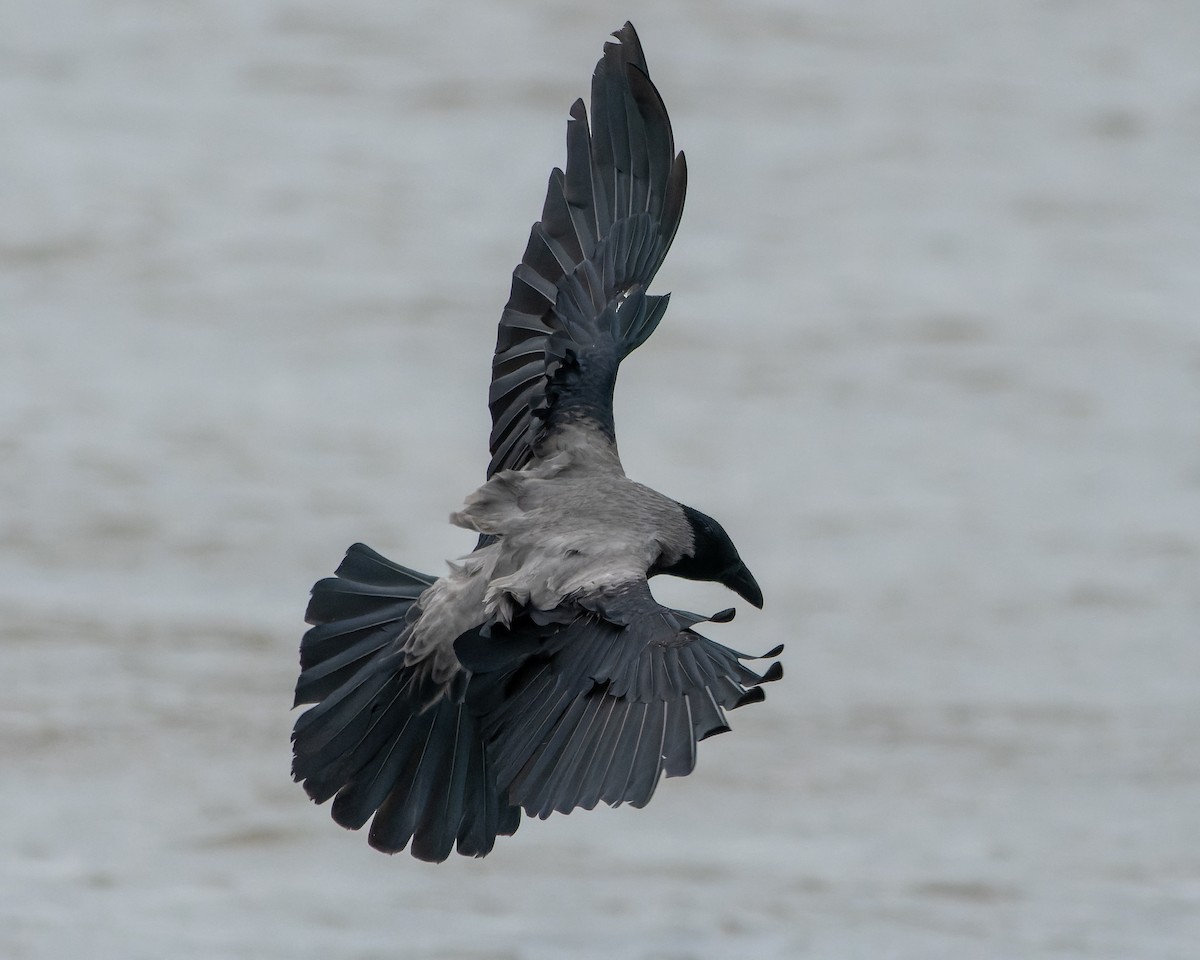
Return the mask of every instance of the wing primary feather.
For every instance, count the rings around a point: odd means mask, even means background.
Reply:
[[[590,753],[589,748],[594,749],[593,730],[605,704],[604,696],[593,690],[585,699],[586,709],[573,730],[571,739],[564,749],[564,760],[560,762],[552,777],[548,778],[546,789],[551,798],[554,810],[565,814],[575,807],[581,805],[583,774]]]
[[[601,799],[613,806],[618,806],[624,801],[627,788],[633,776],[638,747],[640,743],[649,705],[631,701],[628,706],[628,717],[623,727],[621,737],[614,749],[614,758],[606,777],[606,784]]]
[[[640,808],[649,802],[661,777],[668,705],[666,700],[646,703],[646,716],[632,769],[632,776],[625,792],[625,797],[632,806]]]
[[[667,705],[674,708],[670,710],[664,735],[664,772],[667,777],[687,776],[694,770],[696,761],[696,742],[689,694],[684,694],[677,703]]]
[[[555,686],[550,687],[549,694],[540,701],[535,715],[536,719],[529,727],[533,734],[525,740],[513,740],[508,750],[508,763],[497,771],[498,782],[507,789],[510,802],[520,805],[531,815],[536,815],[536,808],[526,793],[527,772],[531,757],[535,756],[556,721],[561,717],[572,701],[572,692]]]
[[[510,796],[518,797],[527,814],[545,819],[555,808],[554,786],[555,774],[567,755],[567,751],[579,727],[580,719],[587,709],[587,700],[578,697],[569,704],[548,737],[537,747],[510,786]]]
[[[581,776],[579,794],[579,805],[586,809],[592,809],[601,801],[605,783],[613,761],[616,745],[619,741],[628,715],[629,703],[612,697],[604,697],[606,711],[604,721]]]

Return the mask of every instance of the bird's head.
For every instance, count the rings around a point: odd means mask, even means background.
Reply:
[[[690,507],[681,505],[683,513],[692,534],[692,543],[684,548],[678,560],[668,566],[657,566],[650,572],[668,574],[689,579],[718,582],[732,590],[748,602],[761,609],[764,603],[761,590],[724,529],[716,520]]]

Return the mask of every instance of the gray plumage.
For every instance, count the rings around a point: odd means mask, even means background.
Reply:
[[[331,799],[334,820],[356,830],[372,819],[369,843],[389,853],[406,848],[423,860],[442,861],[453,851],[480,857],[519,825],[521,809],[535,817],[603,803],[646,804],[662,775],[683,776],[695,767],[697,741],[728,729],[724,711],[762,698],[761,684],[782,675],[778,662],[760,675],[741,662],[748,658],[693,631],[706,618],[661,606],[650,593],[648,579],[661,573],[720,582],[760,607],[762,595],[724,530],[710,518],[626,477],[617,451],[611,403],[619,362],[654,332],[669,299],[645,293],[674,236],[683,207],[687,171],[631,23],[608,44],[593,76],[591,127],[581,100],[570,109],[566,169],[552,172],[541,220],[534,226],[500,322],[489,401],[493,424],[487,480],[450,520],[479,534],[478,547],[439,580],[395,564],[359,543],[351,547],[335,575],[315,584],[308,610],[295,703],[313,705],[295,723],[293,774],[317,803]],[[723,623],[731,610],[706,619]]]

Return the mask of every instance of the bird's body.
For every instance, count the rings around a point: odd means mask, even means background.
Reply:
[[[293,774],[318,803],[334,796],[333,818],[355,829],[374,816],[369,842],[390,853],[409,845],[420,859],[443,860],[457,844],[460,853],[481,856],[519,824],[520,809],[541,816],[599,802],[645,804],[662,774],[683,776],[694,768],[696,741],[727,728],[723,711],[763,697],[760,684],[779,675],[777,664],[761,676],[743,665],[742,656],[692,631],[704,618],[658,605],[649,592],[648,579],[659,572],[723,583],[760,607],[762,595],[723,529],[710,518],[626,477],[617,451],[611,403],[619,361],[651,335],[668,301],[644,293],[679,224],[686,177],[682,154],[675,155],[667,113],[648,76],[637,35],[628,23],[606,47],[593,79],[591,129],[579,101],[570,114],[567,170],[552,173],[542,220],[535,225],[499,327],[490,397],[493,425],[488,479],[450,520],[481,535],[477,548],[438,580],[397,565],[361,545],[352,546],[335,576],[315,584],[295,701],[315,704],[295,724]]]
[[[644,577],[665,550],[668,563],[678,559],[680,552],[662,542],[689,543],[690,533],[676,502],[618,473],[574,471],[570,453],[563,452],[521,471],[503,471],[478,489],[450,521],[495,539],[477,548],[425,591],[418,600],[422,612],[404,646],[411,664],[432,657],[439,678],[451,677],[459,665],[453,656],[453,642],[468,631],[489,622],[509,626],[516,614],[527,607],[552,610],[573,595],[598,591]]]

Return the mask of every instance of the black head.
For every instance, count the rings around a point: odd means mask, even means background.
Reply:
[[[748,602],[759,608],[763,606],[762,593],[754,578],[741,559],[729,536],[716,520],[690,507],[681,505],[685,516],[693,532],[694,546],[692,553],[684,555],[672,565],[655,567],[651,573],[664,573],[689,579],[718,582],[732,590]]]

